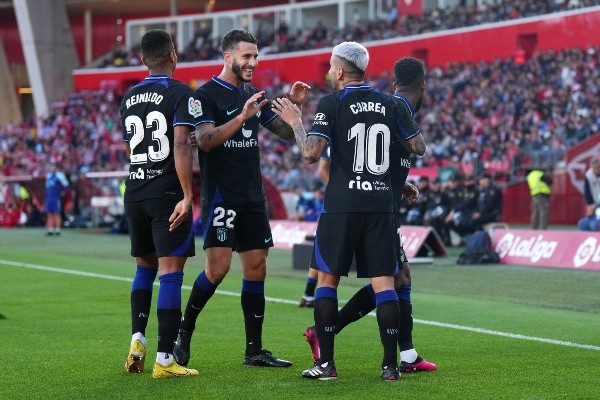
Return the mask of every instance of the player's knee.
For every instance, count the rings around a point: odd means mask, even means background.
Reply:
[[[213,264],[207,264],[205,271],[206,275],[209,281],[214,284],[222,281],[227,274],[230,268],[230,264],[220,263],[215,263]]]

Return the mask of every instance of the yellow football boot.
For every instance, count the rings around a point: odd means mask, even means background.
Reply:
[[[167,366],[164,366],[159,363],[155,363],[153,368],[152,375],[153,378],[169,378],[180,377],[197,376],[200,374],[197,370],[184,367],[180,365],[174,361]]]
[[[143,372],[145,359],[146,355],[146,349],[140,340],[136,339],[131,345],[129,353],[126,360],[125,366],[126,372],[131,373],[139,373]]]

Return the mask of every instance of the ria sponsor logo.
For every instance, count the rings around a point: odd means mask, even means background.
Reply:
[[[507,233],[501,237],[496,246],[495,250],[499,255],[501,259],[507,256],[528,258],[533,262],[537,262],[543,259],[550,259],[553,255],[558,245],[558,241],[545,240],[543,235],[534,236],[528,239],[524,239],[511,233]]]
[[[366,191],[372,191],[373,189],[373,185],[368,181],[361,181],[361,177],[357,176],[355,180],[351,180],[350,179],[348,188],[351,189],[356,189]]]
[[[348,186],[349,189],[354,189],[364,191],[386,191],[391,188],[383,182],[379,181],[374,181],[372,182],[364,180],[359,176],[356,176],[355,180],[350,180]]]
[[[130,180],[141,180],[145,179],[145,173],[143,169],[139,168],[138,168],[137,172],[130,172],[129,177]]]

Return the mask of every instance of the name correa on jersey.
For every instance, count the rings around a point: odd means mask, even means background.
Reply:
[[[385,107],[381,103],[367,102],[360,102],[355,104],[350,105],[350,109],[354,114],[358,114],[360,112],[379,112],[385,115]]]

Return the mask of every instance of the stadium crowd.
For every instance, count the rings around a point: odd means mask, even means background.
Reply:
[[[387,9],[375,19],[367,20],[355,10],[352,20],[344,28],[330,27],[320,22],[314,28],[292,32],[285,21],[281,21],[276,31],[267,29],[261,23],[254,33],[259,42],[258,46],[263,54],[272,54],[331,47],[343,41],[365,42],[419,34],[535,16],[573,9],[600,5],[600,0],[493,0],[474,5],[457,5],[453,7],[438,8],[425,12],[422,16],[408,15],[399,15],[396,6]],[[213,60],[222,58],[219,48],[220,38],[213,38],[211,30],[206,24],[201,24],[194,37],[178,55],[181,62]],[[130,49],[119,48],[100,62],[101,67],[111,66],[116,67],[141,65],[140,59],[139,44]]]
[[[563,159],[564,151],[600,129],[600,47],[538,53],[521,64],[512,59],[475,63],[454,63],[443,68],[435,67],[428,71],[426,104],[418,122],[428,141],[428,152],[424,157],[413,160],[413,166],[449,167],[464,176],[490,174],[496,179],[510,179],[522,175],[528,165],[555,165]],[[103,90],[74,93],[53,106],[51,115],[45,119],[0,127],[0,174],[43,177],[49,164],[56,161],[68,177],[92,171],[124,171],[128,162],[118,115],[119,94],[108,88]],[[285,142],[263,129],[259,134],[262,173],[280,189],[291,190],[296,187],[312,191],[320,182],[315,167],[305,165],[294,142]],[[310,125],[318,99],[330,90],[324,85],[312,88],[309,99],[302,109],[305,126]],[[266,88],[268,99],[280,96],[289,89],[289,84],[276,79],[271,87]],[[387,91],[391,90],[389,75],[369,77],[372,84]]]

